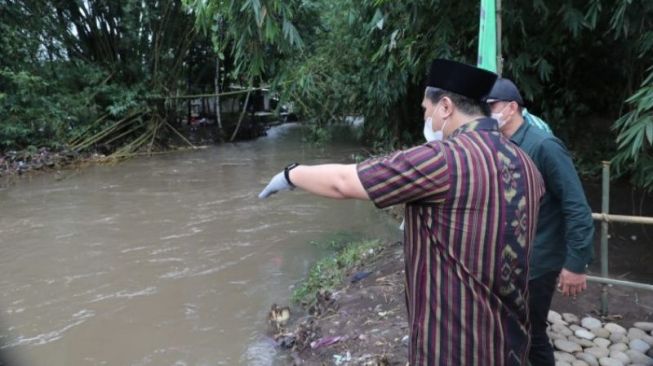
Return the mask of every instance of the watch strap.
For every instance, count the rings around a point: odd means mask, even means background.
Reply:
[[[288,184],[293,188],[297,187],[291,182],[289,175],[290,170],[291,170],[299,166],[299,163],[295,162],[288,165],[284,168],[284,176]]]

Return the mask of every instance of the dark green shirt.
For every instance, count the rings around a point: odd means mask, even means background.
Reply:
[[[546,192],[541,201],[536,237],[531,250],[529,278],[533,279],[551,271],[558,271],[563,268],[576,273],[584,273],[586,266],[592,259],[594,226],[590,208],[570,155],[563,143],[556,137],[527,123],[523,123],[510,139],[529,155],[541,173],[545,182]]]

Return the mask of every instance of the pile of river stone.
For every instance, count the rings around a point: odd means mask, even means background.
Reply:
[[[653,366],[653,322],[636,322],[629,330],[613,322],[604,323],[600,320],[592,317],[587,317],[580,319],[575,315],[567,313],[559,314],[551,310],[548,315],[549,327],[547,331],[555,349],[556,366],[607,366],[640,365]]]

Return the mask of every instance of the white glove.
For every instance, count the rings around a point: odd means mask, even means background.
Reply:
[[[295,189],[288,181],[285,176],[285,172],[283,171],[274,176],[268,184],[260,193],[258,196],[261,199],[269,197],[271,195],[281,191],[290,190]]]

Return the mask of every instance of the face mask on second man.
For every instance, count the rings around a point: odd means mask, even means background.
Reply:
[[[500,112],[491,114],[491,118],[492,118],[498,121],[498,126],[500,130],[507,122],[507,119],[503,117],[503,113],[508,106],[507,104]]]

